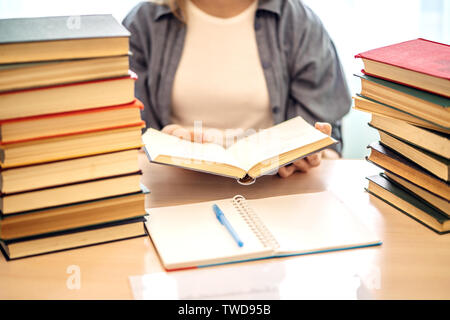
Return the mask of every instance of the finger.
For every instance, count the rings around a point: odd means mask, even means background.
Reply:
[[[176,129],[172,132],[172,136],[173,135],[181,139],[187,140],[189,141],[193,141],[190,139],[192,139],[190,131],[184,128],[180,127]]]
[[[286,178],[292,175],[296,170],[295,166],[292,165],[288,166],[279,168],[278,173],[282,178]]]
[[[320,165],[322,157],[322,152],[319,152],[307,157],[306,156],[306,160],[311,167],[316,167]]]
[[[161,131],[164,133],[172,135],[175,130],[182,128],[180,125],[174,124],[170,124],[172,125],[168,125],[164,127]]]
[[[324,134],[331,135],[332,129],[332,128],[331,124],[323,122],[316,122],[315,124],[315,128],[324,133]]]
[[[297,170],[298,171],[303,172],[307,172],[310,168],[310,166],[308,162],[304,159],[302,159],[295,161],[293,164]]]

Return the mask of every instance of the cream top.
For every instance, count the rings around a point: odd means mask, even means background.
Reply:
[[[201,10],[189,0],[186,4],[187,22],[187,31],[182,56],[175,77],[172,94],[172,122],[193,129],[195,121],[201,121],[203,129],[208,128],[215,128],[219,129],[228,136],[249,134],[263,128],[267,128],[273,125],[268,91],[258,52],[254,28],[254,19],[257,6],[257,0],[241,13],[231,18],[221,18],[209,15]]]

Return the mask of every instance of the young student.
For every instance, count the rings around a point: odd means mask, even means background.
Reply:
[[[322,157],[338,158],[342,149],[341,119],[349,110],[351,102],[349,92],[340,62],[333,43],[318,17],[299,0],[168,0],[156,3],[148,1],[138,4],[124,19],[123,24],[131,32],[130,43],[130,67],[138,76],[134,93],[145,105],[142,116],[147,126],[178,136],[204,140],[208,129],[225,130],[230,129],[257,130],[266,128],[299,115],[323,132],[332,136],[341,142],[332,149],[327,149],[279,169],[278,174],[282,177],[288,177],[297,171],[306,172],[311,168],[319,165]],[[202,137],[193,137],[194,121],[201,121],[203,131]]]

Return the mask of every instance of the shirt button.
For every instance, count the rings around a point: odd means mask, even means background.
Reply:
[[[262,64],[263,69],[267,69],[271,67],[271,63],[266,61],[263,61]]]
[[[280,108],[278,106],[274,106],[272,107],[272,111],[274,114],[278,114],[280,112]]]

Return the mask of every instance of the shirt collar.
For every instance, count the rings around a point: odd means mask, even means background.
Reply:
[[[268,11],[277,14],[279,17],[281,14],[281,9],[282,1],[278,0],[258,0],[258,11],[261,10]],[[157,8],[154,20],[156,21],[157,20],[161,17],[168,14],[172,14],[170,7],[167,5],[158,5]]]

